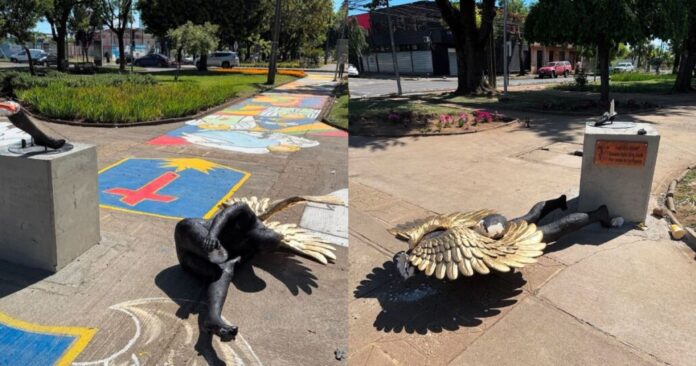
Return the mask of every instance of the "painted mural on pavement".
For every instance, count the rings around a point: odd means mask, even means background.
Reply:
[[[28,141],[32,138],[23,131],[15,127],[9,122],[0,122],[0,146],[5,146],[21,142],[22,138]]]
[[[150,365],[162,360],[164,365],[182,365],[197,364],[195,359],[197,355],[202,356],[208,364],[224,364],[230,366],[261,366],[262,363],[242,334],[238,334],[233,342],[223,342],[216,336],[200,331],[197,316],[189,316],[181,318],[176,315],[181,306],[195,310],[199,315],[205,305],[191,300],[162,298],[144,298],[121,303],[111,306],[110,309],[124,314],[131,320],[134,333],[122,344],[113,344],[111,340],[95,340],[95,342],[108,342],[108,344],[95,344],[96,349],[103,350],[102,355],[94,356],[95,360],[87,360],[73,363],[74,366],[131,365]],[[161,350],[165,350],[163,361]]]
[[[79,355],[90,342],[97,330],[92,328],[72,327],[48,326],[34,324],[15,319],[6,314],[0,312],[0,365],[47,365],[68,366]]]
[[[273,91],[261,94],[203,118],[187,122],[185,126],[149,141],[153,145],[185,145],[192,144],[231,151],[254,154],[263,154],[271,152],[292,152],[316,146],[320,143],[310,137],[317,136],[348,137],[346,133],[318,121],[322,108],[328,100],[327,96],[322,95],[286,93]],[[314,90],[318,86],[298,80],[275,90],[299,91],[303,88]]]
[[[217,212],[220,203],[230,198],[249,178],[249,173],[198,158],[152,159],[128,158],[100,171],[99,182],[100,206],[105,208],[166,218],[178,219],[186,217],[199,218],[210,218]]]

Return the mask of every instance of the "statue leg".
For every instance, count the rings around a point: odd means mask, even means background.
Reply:
[[[43,146],[54,149],[59,149],[65,145],[66,141],[62,139],[55,139],[48,136],[41,130],[38,127],[26,114],[22,109],[16,113],[8,117],[8,118],[12,124],[30,135],[38,146]]]
[[[553,242],[562,237],[593,223],[600,222],[603,226],[610,227],[612,224],[608,209],[604,204],[595,210],[587,213],[575,213],[564,217],[552,223],[539,227],[539,229],[543,234],[543,241],[547,243]]]
[[[521,220],[525,221],[529,223],[536,223],[543,218],[553,211],[557,209],[568,210],[565,194],[555,199],[541,202],[534,205],[530,211],[525,215],[511,221],[517,221]]]
[[[208,313],[204,323],[206,330],[219,336],[224,341],[234,339],[238,332],[238,327],[233,325],[227,324],[222,318],[221,314],[227,295],[230,284],[234,275],[234,267],[240,260],[240,256],[218,265],[221,271],[218,279],[210,284],[208,288]]]
[[[195,275],[212,281],[208,286],[207,292],[208,312],[204,322],[206,330],[218,335],[223,340],[229,340],[234,338],[238,332],[238,327],[228,324],[222,320],[221,313],[227,294],[229,286],[234,274],[234,266],[240,261],[239,257],[217,264],[211,263],[206,252],[201,246],[208,233],[208,228],[206,220],[186,219],[178,223],[175,229],[175,240],[177,256],[183,269]]]

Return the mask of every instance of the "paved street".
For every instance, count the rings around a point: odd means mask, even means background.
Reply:
[[[619,229],[604,229],[594,224],[551,245],[538,263],[513,273],[461,278],[455,282],[429,280],[408,285],[401,282],[391,261],[393,254],[408,247],[387,233],[389,227],[431,214],[492,208],[511,218],[526,213],[534,203],[567,193],[572,208],[577,202],[581,158],[571,154],[582,147],[585,118],[562,116],[509,113],[514,116],[532,118],[530,130],[516,125],[469,135],[409,138],[375,138],[351,137],[349,157],[351,202],[350,219],[350,359],[354,365],[387,365],[410,364],[453,365],[696,365],[696,316],[691,307],[696,300],[694,251],[682,242],[670,240],[666,223],[649,217],[646,232],[629,226]],[[669,96],[671,107],[649,114],[621,115],[621,119],[652,123],[662,134],[651,207],[673,178],[696,160],[693,142],[696,138],[696,105],[686,97]]]
[[[351,77],[350,82],[350,88],[351,98],[359,98],[383,96],[397,93],[397,86],[395,78],[383,76],[378,77],[370,76],[363,77]],[[458,80],[454,77],[414,77],[402,76],[402,87],[403,93],[416,93],[435,92],[452,91],[456,89]],[[567,78],[559,77],[554,79],[550,78],[539,79],[531,76],[519,77],[511,76],[509,85],[514,86],[535,85],[568,82],[573,82],[572,75]],[[499,90],[503,89],[503,78],[499,76],[497,81]]]
[[[345,208],[334,206],[295,207],[273,218],[283,222],[297,223],[336,243],[338,260],[325,266],[311,259],[284,252],[272,254],[239,267],[222,314],[241,329],[236,341],[225,343],[200,331],[206,288],[204,283],[182,271],[177,261],[172,234],[178,218],[190,214],[202,217],[214,213],[213,202],[229,191],[236,197],[255,196],[277,199],[298,195],[320,195],[332,193],[347,199],[347,139],[344,133],[315,121],[334,84],[328,76],[312,74],[306,78],[248,100],[200,120],[154,126],[112,129],[85,128],[42,123],[44,129],[72,141],[96,144],[100,169],[101,241],[60,272],[49,276],[5,263],[0,263],[0,312],[10,318],[0,318],[0,346],[21,353],[32,352],[32,344],[12,345],[12,338],[2,337],[9,324],[44,330],[49,340],[54,332],[69,332],[63,327],[82,337],[84,350],[74,349],[75,365],[223,365],[277,365],[281,364],[322,365],[338,363],[334,352],[347,350],[347,334],[344,326],[347,315],[347,216]],[[131,202],[126,209],[123,202],[129,191],[160,174],[176,177],[170,192],[162,189],[161,194],[174,194],[174,184],[180,197],[169,206]],[[0,120],[0,146],[22,136]],[[214,180],[200,180],[208,176],[223,178]],[[292,145],[299,140],[304,146]]]

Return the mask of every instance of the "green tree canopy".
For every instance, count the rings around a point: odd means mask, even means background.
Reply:
[[[620,42],[635,43],[646,37],[645,24],[641,22],[635,0],[541,0],[532,6],[525,25],[526,36],[531,41],[547,44],[572,44],[597,48],[601,78],[601,100],[607,104],[609,100],[609,69],[610,53]]]
[[[15,38],[18,43],[22,45],[29,58],[29,64],[32,75],[34,74],[34,70],[31,55],[26,44],[32,40],[33,36],[32,30],[40,19],[45,6],[41,0],[0,0],[0,38],[6,35],[10,35]]]
[[[189,21],[183,25],[170,31],[166,34],[171,41],[173,46],[177,51],[178,64],[180,65],[182,51],[193,55],[197,55],[201,56],[206,55],[217,48],[220,42],[216,35],[219,30],[219,26],[207,22],[202,25],[197,25]],[[206,62],[201,61],[201,68],[206,69]]]

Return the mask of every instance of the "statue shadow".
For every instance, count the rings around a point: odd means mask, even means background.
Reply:
[[[205,279],[197,277],[186,272],[178,264],[162,270],[155,278],[155,284],[173,301],[179,306],[175,315],[180,319],[188,319],[190,315],[197,315],[199,334],[194,349],[203,357],[209,365],[222,366],[227,364],[218,356],[213,346],[213,335],[206,331],[203,322],[207,315],[207,288],[210,282]],[[275,252],[237,266],[235,276],[232,282],[235,288],[243,292],[252,293],[261,291],[267,287],[267,282],[255,274],[255,267],[266,272],[286,286],[289,292],[296,296],[301,292],[311,294],[313,288],[318,288],[317,278],[312,271],[289,253]]]
[[[517,303],[516,297],[522,293],[522,287],[526,282],[520,273],[495,274],[484,276],[464,277],[454,281],[438,280],[420,273],[406,281],[401,278],[393,261],[389,261],[373,269],[354,291],[354,298],[376,298],[382,309],[374,321],[374,327],[381,331],[398,333],[405,332],[411,334],[415,333],[423,335],[429,332],[439,333],[445,331],[454,331],[464,327],[473,327],[480,326],[485,318],[500,315],[503,309]]]

